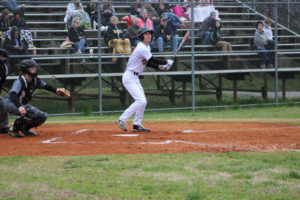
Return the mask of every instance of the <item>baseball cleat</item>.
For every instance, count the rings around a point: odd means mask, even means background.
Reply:
[[[24,137],[24,134],[23,133],[19,133],[19,131],[14,129],[13,128],[12,126],[9,130],[8,134],[13,137],[18,138]]]
[[[9,131],[9,127],[4,127],[6,128],[1,128],[0,130],[0,134],[7,134]]]
[[[27,136],[31,136],[31,135],[35,136],[38,134],[36,132],[29,130],[25,130],[27,131],[22,131],[23,134]]]
[[[132,131],[137,132],[150,132],[151,130],[147,128],[145,128],[141,125],[133,125],[133,127]]]
[[[116,122],[122,130],[127,131],[128,129],[126,127],[125,121],[124,123],[122,120],[117,120]]]

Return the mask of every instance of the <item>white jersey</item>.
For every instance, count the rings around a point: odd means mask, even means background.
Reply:
[[[146,46],[143,42],[139,42],[137,46],[130,57],[126,67],[125,72],[129,70],[130,71],[135,72],[139,74],[141,74],[144,70],[146,66],[146,62],[144,65],[143,62],[144,58],[147,62],[152,56],[150,49],[150,45]]]

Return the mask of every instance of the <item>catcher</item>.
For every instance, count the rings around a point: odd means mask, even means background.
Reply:
[[[15,121],[13,125],[9,130],[9,134],[13,137],[23,137],[26,135],[37,135],[37,133],[29,129],[40,126],[46,121],[47,117],[47,113],[43,112],[39,110],[33,106],[28,104],[32,97],[32,95],[36,89],[45,89],[52,92],[65,97],[70,98],[70,92],[63,88],[56,88],[47,84],[47,83],[37,77],[37,63],[33,60],[27,59],[20,62],[20,70],[22,73],[17,80],[15,80],[12,87],[9,92],[4,104],[6,111],[11,114],[19,116]]]

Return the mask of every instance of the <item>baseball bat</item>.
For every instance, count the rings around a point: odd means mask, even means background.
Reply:
[[[178,47],[175,53],[172,58],[172,60],[174,60],[176,56],[177,56],[179,51],[182,47],[184,44],[186,40],[187,42],[190,32],[191,31],[187,31],[184,36],[184,37]]]

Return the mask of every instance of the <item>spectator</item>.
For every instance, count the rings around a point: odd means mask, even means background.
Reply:
[[[162,14],[165,13],[171,12],[170,11],[170,10],[166,8],[166,5],[168,4],[161,4],[163,3],[159,4],[159,6],[157,12],[159,18],[161,19],[162,18]]]
[[[68,18],[67,26],[69,29],[72,25],[72,23],[71,23],[74,18],[79,18],[80,22],[80,26],[84,28],[85,29],[91,29],[91,21],[89,16],[87,12],[84,11],[82,6],[78,3],[76,3],[75,6],[75,11],[73,12],[72,13],[69,19]]]
[[[9,19],[10,11],[8,9],[4,9],[1,13],[0,24],[0,29],[3,35],[3,32],[7,32],[7,31],[12,29],[12,26],[11,28]]]
[[[154,28],[152,20],[148,18],[148,11],[146,9],[142,9],[141,12],[141,19],[139,25],[141,27],[147,27],[151,29],[152,30],[154,30]]]
[[[199,39],[205,38],[204,39],[205,46],[210,44],[210,34],[213,29],[214,29],[216,18],[216,14],[215,12],[211,12],[210,17],[206,18],[203,22],[198,30],[198,35]]]
[[[157,11],[152,6],[151,0],[146,0],[146,2],[144,3],[146,3],[143,7],[143,9],[146,9],[148,13],[148,18],[152,20],[154,24],[155,28],[159,23],[159,20],[161,19],[159,19]]]
[[[3,6],[7,8],[8,9],[13,12],[18,9],[22,9],[22,10],[24,9],[24,5],[23,5],[20,7],[18,6],[15,0],[2,0],[2,2]]]
[[[173,35],[171,27],[167,26],[168,20],[167,22],[167,18],[162,18],[161,21],[160,26],[157,27],[154,32],[154,38],[156,41],[158,48],[159,52],[163,52],[165,46],[169,45],[172,47],[172,51],[175,52],[176,52],[178,44],[178,37],[177,35]]]
[[[80,0],[72,0],[72,2],[70,3],[68,3],[66,14],[64,18],[64,22],[67,23],[70,17],[72,16],[73,12],[75,12],[76,8],[76,6],[74,6],[79,4],[82,8],[82,3],[81,5]]]
[[[139,42],[138,37],[138,32],[139,28],[140,28],[138,24],[139,24],[139,18],[135,16],[133,16],[132,19],[133,23],[132,24],[127,30],[126,36],[130,39],[131,44],[134,44],[132,45],[137,46],[138,42]]]
[[[194,22],[202,22],[208,17],[209,17],[211,12],[215,12],[216,14],[216,18],[219,19],[219,15],[218,10],[217,11],[213,5],[213,0],[199,0],[199,5],[195,6],[194,9]],[[192,19],[191,14],[191,8],[190,5],[187,11],[187,15],[188,14],[190,19]]]
[[[230,43],[223,40],[221,30],[221,24],[220,20],[216,20],[214,30],[213,28],[213,32],[211,32],[210,40],[211,44],[219,47],[222,47],[222,51],[226,52],[227,51],[232,51],[232,48]]]
[[[169,25],[172,29],[173,33],[173,35],[175,35],[177,34],[177,30],[178,26],[182,25],[182,22],[179,17],[175,14],[171,12],[169,13],[163,13],[162,15],[162,19],[163,17],[167,18],[168,23],[168,27]]]
[[[29,46],[30,47],[34,47],[33,43],[32,34],[30,30],[29,32],[27,25],[25,21],[21,16],[21,11],[19,10],[15,10],[14,13],[14,17],[10,22],[10,27],[16,27],[20,30],[20,34],[27,42]],[[9,32],[8,33],[9,35]]]
[[[124,31],[119,28],[118,23],[119,21],[117,16],[112,16],[110,20],[111,24],[110,23],[106,34],[106,40],[107,42],[109,47],[113,48],[113,54],[118,53],[132,53],[131,44],[129,39],[124,37],[126,36]],[[113,61],[116,61],[116,59],[113,59]]]
[[[267,48],[269,50],[271,50],[270,46],[272,45],[267,36],[264,32],[263,29],[263,24],[262,22],[258,22],[256,28],[257,28],[254,37],[254,43],[257,47],[257,48],[262,55],[261,68],[263,68],[263,69],[267,67],[269,68],[273,68],[274,67],[273,63],[274,57],[274,53],[272,52],[267,52]]]
[[[6,36],[3,46],[7,51],[9,55],[28,55],[28,44],[24,38],[20,35],[20,31],[18,28],[14,27],[13,27],[10,33],[10,35]],[[23,60],[22,56],[18,56],[20,57],[11,58],[10,61],[11,69],[10,67],[10,72],[12,72],[17,74],[16,65],[18,62],[19,64],[21,60]]]
[[[141,5],[140,0],[136,0],[136,2],[131,6],[130,11],[130,15],[132,15],[139,16],[140,14],[140,12],[142,8],[142,3]]]
[[[78,18],[73,18],[72,22],[72,26],[68,31],[68,37],[74,44],[75,42],[75,47],[76,53],[80,54],[84,53],[86,44],[86,38],[85,33],[83,27],[80,26],[80,19]]]
[[[273,39],[273,35],[271,26],[272,22],[272,19],[268,18],[266,18],[264,22],[264,26],[263,30],[267,37],[269,45],[273,45],[273,49],[275,45],[275,41]]]
[[[102,25],[105,26],[109,25],[110,23],[110,18],[115,15],[115,10],[111,2],[109,1],[111,0],[103,0],[102,3],[101,7],[101,11],[103,18]]]
[[[97,25],[98,17],[98,0],[91,0],[91,1],[88,5],[87,3],[86,11],[88,14],[90,18],[90,22],[93,26],[94,28],[97,26],[94,26],[94,21]]]

